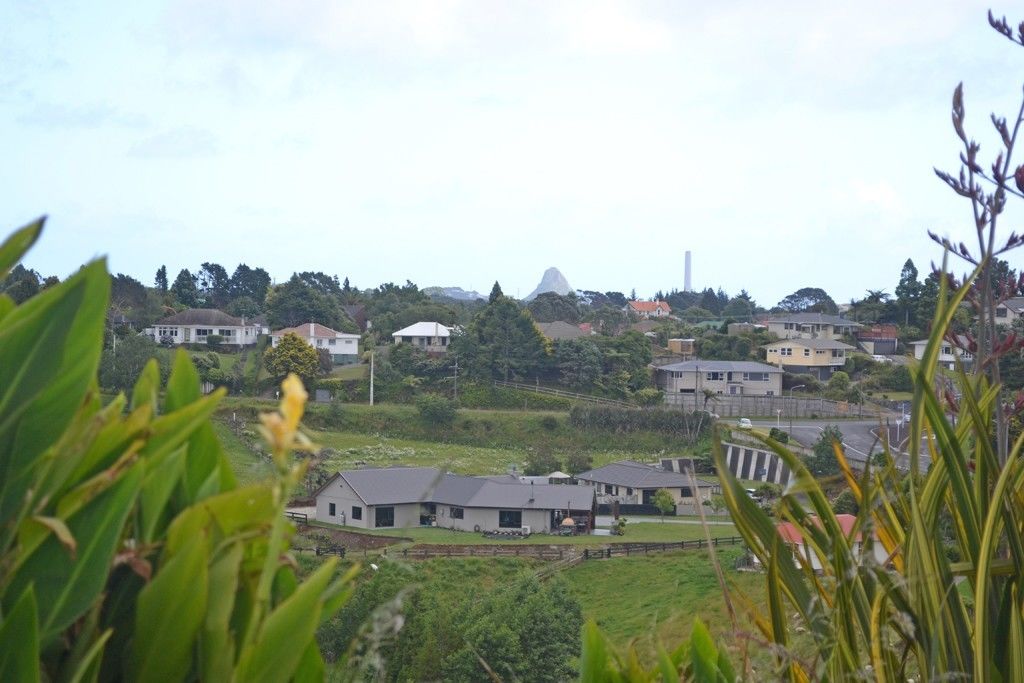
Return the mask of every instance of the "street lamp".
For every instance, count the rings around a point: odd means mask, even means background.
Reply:
[[[793,399],[793,393],[796,389],[801,388],[805,388],[807,385],[801,384],[802,385],[797,385],[790,388],[790,392],[791,404]],[[789,432],[792,436],[793,426],[793,414],[794,410],[790,410],[790,421]]]

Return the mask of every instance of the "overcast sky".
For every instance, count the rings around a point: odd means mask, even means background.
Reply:
[[[508,294],[527,295],[549,265],[559,267],[573,287],[651,294],[683,286],[683,253],[693,251],[695,287],[722,286],[732,295],[744,287],[768,307],[802,286],[821,286],[840,303],[874,288],[892,292],[908,255],[922,271],[942,254],[925,236],[928,229],[960,240],[970,236],[969,209],[933,176],[932,166],[956,168],[957,142],[948,120],[951,91],[964,80],[969,126],[992,153],[988,111],[1015,115],[1024,78],[1024,53],[987,27],[985,2],[926,2],[553,2],[272,0],[84,2],[3,1],[0,5],[0,220],[4,231],[49,213],[48,232],[27,263],[45,274],[66,275],[91,256],[108,254],[112,271],[132,274],[149,285],[161,263],[172,273],[209,261],[265,267],[278,281],[298,270],[322,270],[366,287],[389,281],[488,289],[498,279]],[[997,14],[1021,8],[1004,1]]]

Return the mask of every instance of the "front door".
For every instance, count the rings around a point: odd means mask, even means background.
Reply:
[[[654,491],[650,489],[643,489],[642,492],[642,503],[645,505],[653,505],[653,499]]]

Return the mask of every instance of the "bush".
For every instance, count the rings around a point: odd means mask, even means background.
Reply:
[[[662,404],[664,399],[664,393],[660,390],[653,388],[644,388],[633,393],[633,398],[636,403],[641,406],[653,406]]]
[[[789,437],[788,432],[782,430],[772,426],[769,433],[769,437],[781,443],[788,443]]]
[[[421,417],[429,424],[447,426],[453,424],[457,416],[457,405],[454,401],[442,396],[431,394],[422,394],[416,398],[416,406]]]
[[[561,464],[549,449],[539,449],[528,456],[524,470],[524,474],[528,476],[542,476],[561,469]]]
[[[591,430],[608,430],[618,432],[636,432],[649,431],[696,440],[710,429],[711,421],[698,411],[690,414],[678,410],[664,409],[641,410],[599,405],[576,405],[570,412],[570,423],[577,428]]]
[[[555,431],[558,427],[558,421],[556,417],[552,415],[546,415],[541,418],[540,423],[543,428],[548,431]]]
[[[218,349],[223,342],[224,338],[220,335],[215,334],[207,335],[206,342],[209,347],[213,349]]]

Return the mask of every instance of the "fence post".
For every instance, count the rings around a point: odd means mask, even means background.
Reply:
[[[610,547],[606,549],[606,557],[609,558],[611,557],[611,549]]]
[[[403,557],[407,557],[408,555],[408,548],[404,548],[406,549],[403,549]],[[364,551],[364,558],[365,556],[365,549]]]

